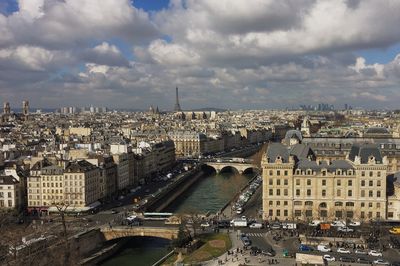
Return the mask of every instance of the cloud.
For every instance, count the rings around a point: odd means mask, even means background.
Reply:
[[[102,42],[102,43],[98,45],[91,49],[87,49],[82,55],[82,59],[88,62],[94,63],[102,65],[117,66],[129,66],[129,62],[123,55],[117,47],[106,42]]]

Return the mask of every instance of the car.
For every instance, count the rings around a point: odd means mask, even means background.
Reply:
[[[317,226],[322,222],[318,220],[313,220],[315,221],[310,222],[309,225],[310,226]]]
[[[370,250],[368,253],[368,255],[376,257],[382,257],[382,253],[378,251],[374,250]]]
[[[341,221],[333,221],[331,224],[331,226],[336,227],[345,227],[346,226],[345,222]]]
[[[354,222],[350,222],[348,225],[348,226],[357,227],[355,226],[360,226],[361,224],[361,223],[357,221],[352,221]]]
[[[373,264],[378,265],[390,265],[390,264],[389,262],[382,259],[376,259],[378,260],[374,260],[373,263]]]
[[[117,214],[119,212],[117,210],[113,209],[111,211],[112,214]]]
[[[302,243],[299,247],[299,251],[313,251],[313,248],[303,244]]]
[[[281,228],[281,224],[279,223],[274,223],[270,225],[270,228],[274,230],[280,229]]]
[[[355,254],[363,255],[367,255],[369,253],[365,250],[360,249],[356,249],[355,252]]]
[[[208,222],[203,222],[199,225],[202,227],[210,227],[210,223]]]
[[[263,228],[263,224],[261,223],[256,223],[258,222],[250,224],[249,228],[258,229],[259,229]]]
[[[363,264],[371,264],[372,262],[366,258],[361,258],[363,257],[357,259],[357,261],[358,263]]]
[[[270,249],[264,250],[261,251],[261,254],[271,257],[273,257],[277,254],[276,253],[271,247]]]
[[[240,207],[236,210],[236,214],[242,214],[244,210],[242,210],[244,209]]]
[[[354,232],[354,229],[350,228],[346,226],[342,227],[338,227],[337,230],[337,231],[344,232]]]
[[[318,245],[317,248],[318,251],[325,252],[331,252],[331,248],[330,248],[325,245]]]
[[[323,256],[323,259],[327,261],[328,262],[332,262],[336,260],[335,257],[332,256],[328,254],[327,254]]]
[[[351,257],[341,257],[338,259],[342,262],[356,262],[356,259]]]
[[[337,251],[339,253],[346,254],[350,254],[351,253],[350,250],[348,250],[344,248],[338,248]]]

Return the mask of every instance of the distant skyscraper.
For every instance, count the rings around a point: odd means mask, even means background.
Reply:
[[[174,111],[178,112],[182,110],[181,109],[179,102],[178,91],[178,87],[176,87],[176,101],[174,109]]]
[[[23,101],[22,104],[22,111],[23,115],[28,115],[29,113],[29,101]]]
[[[3,113],[7,115],[10,114],[11,110],[10,111],[10,106],[9,102],[5,102],[3,108]]]

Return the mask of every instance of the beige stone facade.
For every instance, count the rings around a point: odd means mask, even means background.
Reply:
[[[343,160],[329,161],[317,161],[312,158],[303,158],[291,153],[291,150],[279,143],[279,147],[271,147],[276,151],[270,151],[262,161],[263,175],[263,218],[267,220],[277,219],[282,220],[310,220],[317,219],[331,221],[337,219],[361,220],[386,219],[386,176],[388,163],[386,157],[382,157],[370,148],[362,150],[356,155]]]

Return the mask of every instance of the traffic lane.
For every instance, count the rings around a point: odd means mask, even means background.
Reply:
[[[262,201],[262,185],[260,185],[247,203],[244,207],[244,211],[242,215],[244,215],[249,218],[253,218],[257,219],[259,218],[258,211],[259,210],[261,209]]]

